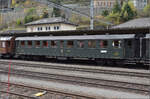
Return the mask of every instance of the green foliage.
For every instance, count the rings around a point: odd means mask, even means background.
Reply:
[[[25,16],[24,21],[25,24],[39,19],[39,17],[35,15],[27,15],[29,16]]]
[[[36,9],[34,8],[29,8],[27,11],[27,15],[31,15],[36,14]]]
[[[121,11],[121,7],[119,3],[118,2],[117,0],[116,3],[115,3],[113,8],[112,11],[114,13],[120,13]]]
[[[24,22],[25,24],[39,19],[39,17],[36,12],[36,9],[35,8],[31,8],[27,10],[27,14],[24,19]]]
[[[121,19],[122,22],[130,20],[136,17],[137,13],[135,9],[133,4],[131,2],[130,4],[130,0],[129,2],[124,2],[120,15]]]
[[[146,5],[148,6],[145,6],[144,10],[143,8],[144,16],[146,17],[150,17],[150,4]]]
[[[137,12],[136,9],[131,1],[127,1],[129,2],[123,2],[123,6],[121,8],[118,2],[117,1],[113,8],[111,13],[107,16],[108,20],[112,21],[113,23],[118,24],[121,22],[124,22],[132,19],[136,17],[137,16]]]
[[[107,15],[107,18],[108,20],[113,22],[115,24],[119,24],[120,20],[120,13],[115,13],[111,12],[109,15],[108,17]]]
[[[42,18],[48,18],[49,16],[48,12],[46,8],[44,8],[42,12],[44,12],[42,14]]]
[[[109,11],[107,10],[103,10],[102,12],[102,16],[108,16],[109,15]]]
[[[56,17],[60,17],[61,15],[61,10],[57,8],[53,8],[52,16]],[[58,4],[61,4],[61,0],[49,0],[52,1]]]
[[[21,19],[17,19],[16,23],[18,27],[19,26],[22,25]]]

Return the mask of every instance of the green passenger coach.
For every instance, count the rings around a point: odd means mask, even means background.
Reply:
[[[17,37],[16,40],[16,54],[19,56],[23,56],[25,57],[30,56],[35,57],[39,56],[48,57],[53,57],[57,58],[61,57],[66,58],[85,58],[98,61],[103,61],[106,59],[117,60],[121,60],[130,59],[134,58],[135,53],[134,52],[135,49],[134,46],[135,39],[134,41],[135,35],[136,34],[125,34],[121,35],[91,35],[71,36],[42,36],[36,37],[38,36],[32,37]]]

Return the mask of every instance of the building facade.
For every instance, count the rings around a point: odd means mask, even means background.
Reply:
[[[140,10],[141,9],[142,9],[147,5],[149,1],[147,0],[133,0],[133,3],[136,8]]]
[[[39,32],[54,31],[63,31],[72,30],[76,30],[77,26],[77,25],[65,20],[65,19],[58,17],[60,18],[48,18],[39,20],[29,23],[26,24],[26,31],[29,32]]]
[[[0,9],[9,8],[11,5],[12,0],[0,0]]]
[[[97,8],[102,8],[109,9],[113,8],[113,7],[116,2],[116,0],[94,0],[94,7]],[[121,4],[123,1],[124,0],[119,0],[117,1]]]
[[[94,1],[94,7],[96,8],[100,8],[109,9],[113,8],[114,5],[116,1],[120,2],[118,3],[120,4],[124,4],[122,3],[129,0],[95,0]],[[136,8],[139,9],[143,9],[149,2],[150,4],[150,0],[131,0]]]

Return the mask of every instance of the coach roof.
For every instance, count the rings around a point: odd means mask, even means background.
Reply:
[[[0,37],[0,41],[6,41],[11,40],[12,37]]]
[[[135,36],[135,34],[126,34],[124,35],[90,35],[76,36],[42,36],[28,37],[19,37],[15,39],[18,40],[22,40],[20,41],[26,40],[24,41],[29,40],[27,41],[31,40],[33,41],[34,40],[87,40],[102,39],[128,39],[136,37]]]

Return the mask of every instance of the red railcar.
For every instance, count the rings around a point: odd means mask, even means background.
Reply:
[[[15,48],[14,50],[15,45],[15,41],[14,43],[15,39],[14,37],[0,37],[0,57],[9,57],[13,55],[14,53]]]

